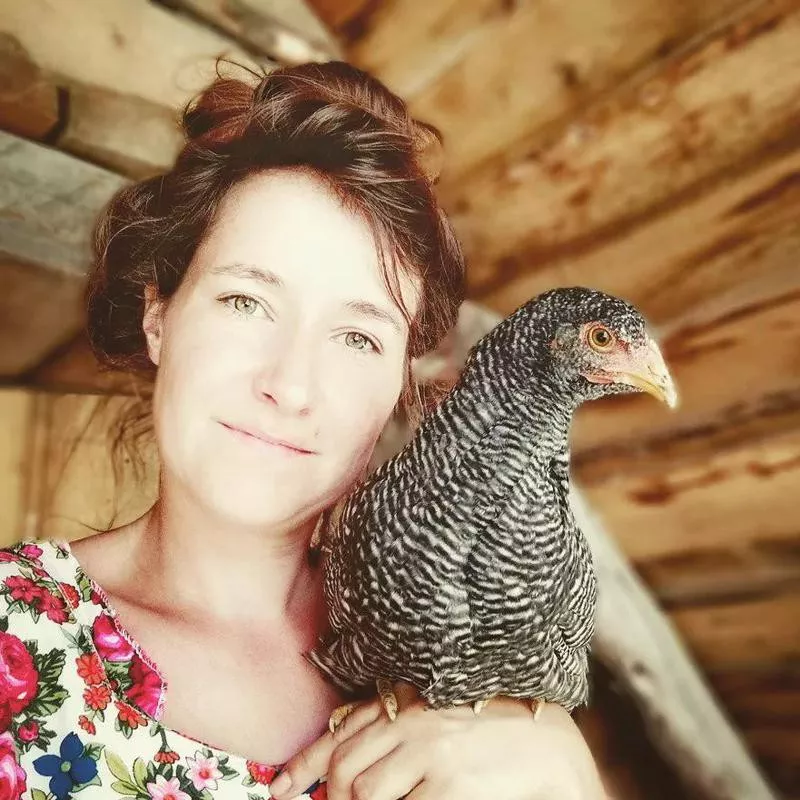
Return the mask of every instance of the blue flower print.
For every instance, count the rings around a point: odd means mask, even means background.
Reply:
[[[33,763],[37,772],[44,776],[51,776],[49,787],[51,792],[59,800],[66,800],[70,797],[70,793],[75,787],[91,781],[97,774],[97,762],[84,754],[84,745],[75,733],[70,733],[65,737],[60,746],[60,756],[50,754],[39,757]]]

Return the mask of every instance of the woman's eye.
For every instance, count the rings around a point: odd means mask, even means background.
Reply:
[[[231,295],[222,299],[223,302],[238,313],[244,316],[252,316],[256,314],[259,309],[265,310],[262,304],[257,300],[249,295]]]
[[[377,351],[378,348],[375,345],[369,338],[362,334],[354,331],[350,331],[345,336],[345,342],[347,346],[357,350],[365,351],[371,349]]]

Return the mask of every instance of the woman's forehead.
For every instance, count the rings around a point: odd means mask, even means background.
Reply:
[[[281,170],[255,174],[232,188],[226,196],[214,221],[195,258],[196,278],[229,265],[249,265],[278,277],[287,290],[321,291],[331,296],[357,294],[359,299],[392,301],[392,294],[399,293],[412,317],[416,307],[419,279],[397,263],[393,248],[384,241],[382,247],[378,247],[375,234],[362,216],[345,207],[326,183],[307,171]],[[386,270],[391,289],[387,289],[382,258],[386,259]]]

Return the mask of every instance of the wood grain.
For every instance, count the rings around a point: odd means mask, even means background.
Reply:
[[[411,101],[413,112],[442,129],[447,143],[448,158],[446,174],[454,181],[534,131],[542,130],[580,110],[592,98],[603,94],[656,58],[679,47],[681,43],[704,32],[743,3],[738,0],[714,0],[702,3],[678,2],[666,4],[650,0],[597,0],[589,4],[576,0],[558,2],[510,3],[482,0],[420,4],[412,0],[359,4],[340,15],[328,13],[329,2],[317,0],[317,11],[349,38],[348,57],[360,66],[370,70]]]
[[[35,366],[53,349],[76,334],[82,323],[82,298],[90,257],[89,239],[98,211],[124,182],[118,176],[73,158],[58,151],[0,132],[0,321],[0,376],[17,375]]]
[[[297,64],[309,61],[322,61],[344,57],[339,43],[304,0],[205,0],[167,0],[167,5],[192,12],[198,18],[211,24],[237,40],[245,46],[269,57],[282,64]]]
[[[531,124],[526,137],[515,146],[498,152],[497,158],[442,192],[446,205],[457,214],[470,246],[469,254],[476,269],[471,278],[473,296],[485,298],[492,289],[508,282],[511,266],[504,257],[515,259],[524,274],[527,253],[553,254],[579,241],[595,242],[681,201],[687,192],[796,133],[800,110],[800,4],[795,0],[765,0],[708,36],[662,60],[656,60],[616,90],[573,114],[565,124],[545,135]]]
[[[54,4],[41,0],[6,0],[0,12],[0,33],[15,42],[27,59],[64,92],[67,105],[74,94],[74,103],[65,119],[64,142],[73,152],[119,169],[129,170],[134,177],[155,172],[171,162],[177,152],[175,132],[179,110],[214,77],[218,57],[231,58],[253,67],[274,65],[268,58],[254,58],[230,38],[145,0],[108,3],[103,0],[67,0]],[[71,31],[80,19],[80,35],[65,35],[65,31]]]

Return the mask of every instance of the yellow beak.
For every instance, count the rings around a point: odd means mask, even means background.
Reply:
[[[657,344],[651,340],[641,364],[641,368],[631,372],[619,373],[615,378],[620,382],[626,383],[652,395],[673,409],[678,406],[679,400],[676,385],[667,367],[662,354]]]

